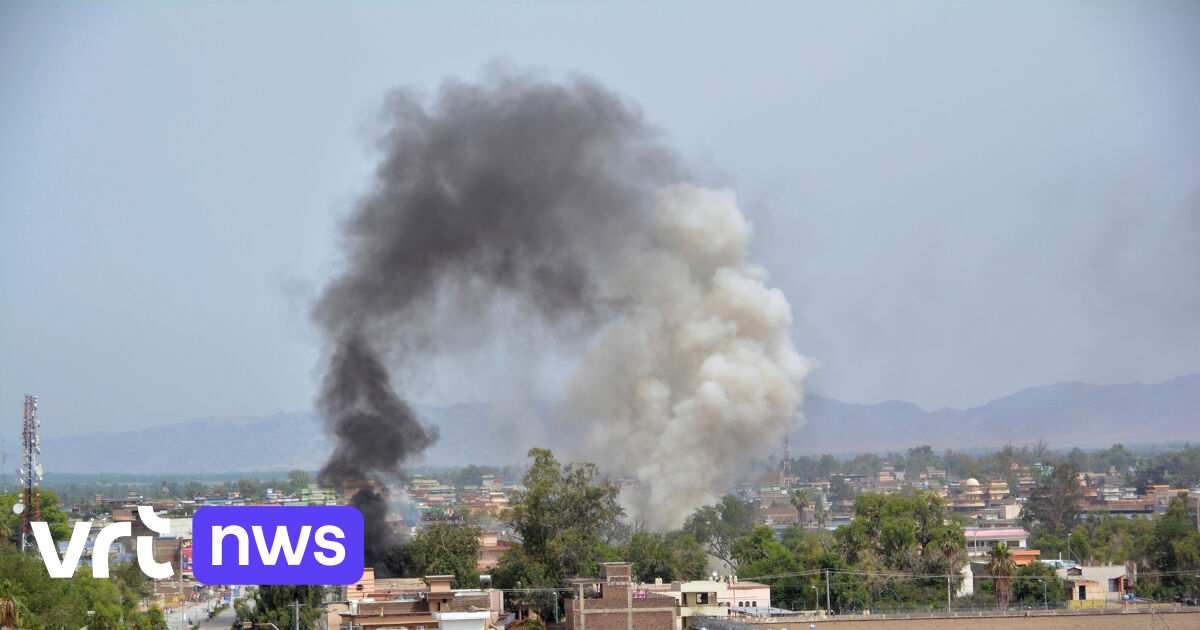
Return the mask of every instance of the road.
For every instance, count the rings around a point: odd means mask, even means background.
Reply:
[[[167,614],[167,618],[169,630],[186,630],[198,623],[203,630],[227,630],[231,627],[234,616],[232,608],[227,609],[212,620],[207,619],[208,611],[219,604],[218,600],[215,598],[205,602],[190,603],[186,604],[180,609],[175,610]]]
[[[211,620],[204,621],[200,625],[201,630],[229,630],[235,617],[233,607],[224,610]]]

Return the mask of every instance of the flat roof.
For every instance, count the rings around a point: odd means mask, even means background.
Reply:
[[[437,612],[433,613],[433,617],[440,621],[444,620],[449,621],[472,620],[486,619],[490,617],[490,611],[474,611],[472,612]]]
[[[970,538],[1018,537],[1024,536],[1029,537],[1029,532],[1023,529],[1007,529],[973,528],[964,530],[965,537]]]

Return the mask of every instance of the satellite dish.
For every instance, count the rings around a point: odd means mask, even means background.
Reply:
[[[39,478],[43,476],[43,468],[41,464],[37,464],[35,467],[35,472]]]
[[[13,513],[19,515],[23,513],[25,509],[25,507],[22,503],[18,502],[12,506]]]

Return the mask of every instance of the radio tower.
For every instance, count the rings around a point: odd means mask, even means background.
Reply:
[[[32,522],[40,520],[40,503],[38,489],[38,484],[42,476],[42,466],[37,462],[40,451],[40,439],[38,435],[39,421],[37,417],[38,404],[36,396],[26,394],[24,405],[22,440],[23,448],[22,465],[20,469],[20,476],[24,486],[23,503],[16,506],[22,516],[21,550],[25,550],[35,544],[31,526]]]

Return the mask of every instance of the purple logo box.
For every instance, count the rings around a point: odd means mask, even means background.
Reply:
[[[198,509],[193,516],[193,571],[195,579],[204,584],[274,584],[314,584],[343,585],[358,582],[364,571],[364,524],[362,514],[352,506],[210,506]]]

